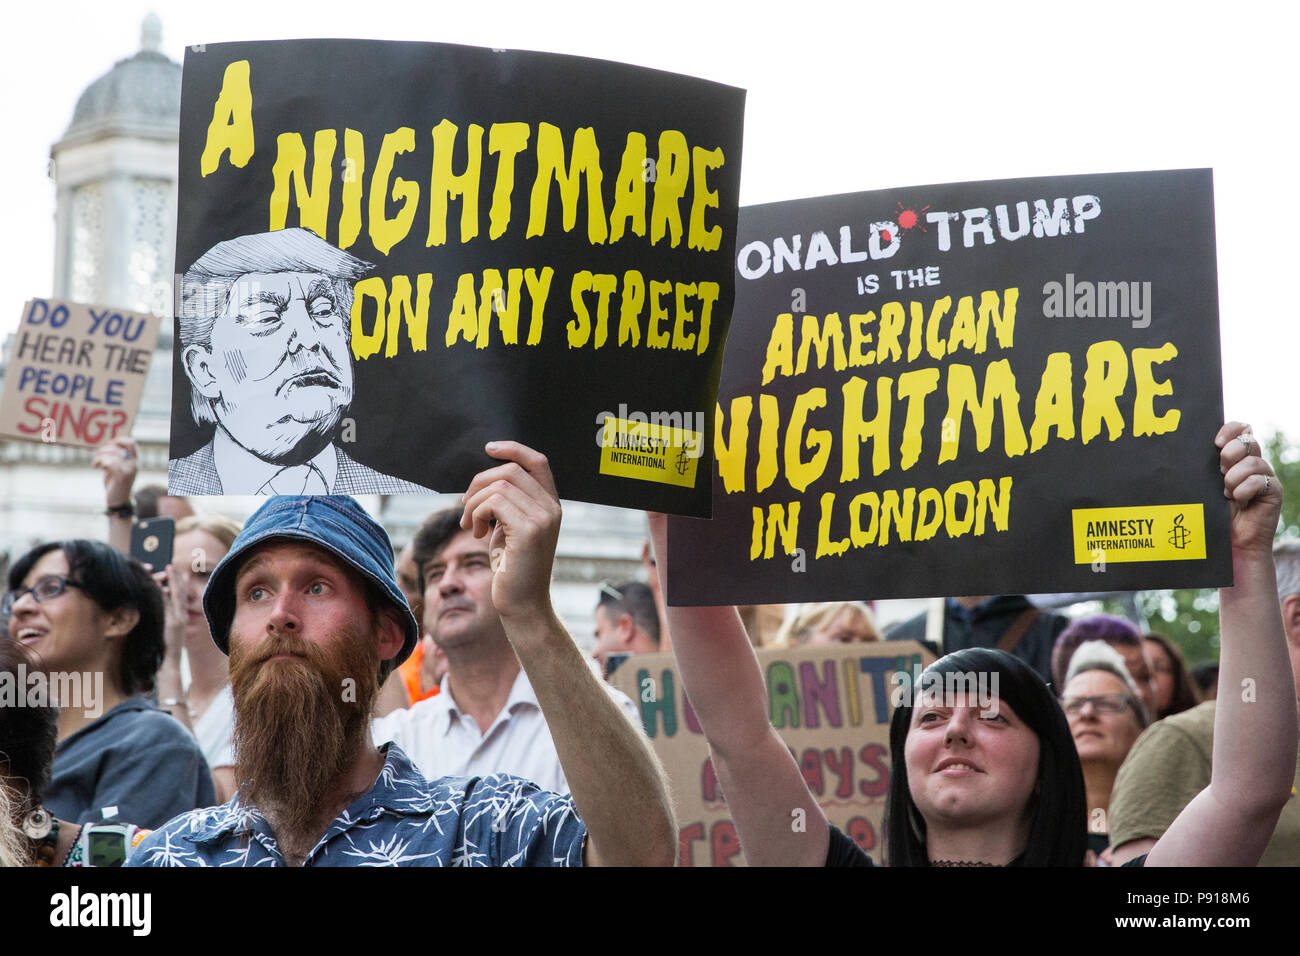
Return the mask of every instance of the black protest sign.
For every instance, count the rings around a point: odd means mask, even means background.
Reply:
[[[177,264],[180,276],[170,481],[174,493],[225,493],[458,491],[493,461],[483,450],[488,441],[514,439],[546,453],[563,497],[696,515],[709,514],[713,416],[731,305],[744,91],[693,78],[579,57],[408,42],[306,40],[209,45],[187,51],[183,75]]]
[[[1223,422],[1211,171],[1190,170],[1030,179],[915,187],[749,207],[741,210],[736,311],[719,397],[713,521],[671,520],[668,600],[685,605],[1223,585],[1231,578],[1226,506],[1213,438]]]

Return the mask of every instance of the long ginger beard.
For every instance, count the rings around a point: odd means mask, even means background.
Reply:
[[[231,630],[230,676],[235,707],[234,754],[241,801],[255,805],[268,817],[280,842],[294,847],[318,838],[330,821],[320,819],[338,796],[334,791],[369,743],[369,716],[378,691],[378,648],[373,638],[375,621],[354,622],[327,647],[306,641],[291,633],[277,632],[250,648]],[[280,654],[300,655],[289,659],[269,660]]]

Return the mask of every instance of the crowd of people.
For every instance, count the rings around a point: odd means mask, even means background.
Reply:
[[[1234,585],[1221,591],[1217,698],[1204,694],[1175,643],[1111,615],[1070,618],[1036,608],[1022,594],[949,597],[940,629],[920,617],[882,632],[868,603],[849,601],[791,609],[666,606],[663,597],[669,553],[665,516],[650,514],[644,580],[604,582],[594,589],[595,647],[585,655],[555,615],[549,591],[562,510],[547,460],[540,452],[509,441],[486,446],[496,464],[470,482],[461,507],[431,513],[399,554],[384,528],[348,496],[274,496],[241,525],[158,488],[135,490],[135,448],[126,438],[100,449],[108,518],[107,539],[45,542],[12,560],[3,604],[7,639],[0,639],[0,864],[40,866],[331,865],[673,865],[679,850],[670,786],[642,728],[639,705],[608,682],[629,655],[673,652],[748,861],[767,865],[1240,865],[1300,863],[1300,810],[1296,809],[1297,703],[1300,698],[1300,541],[1273,542],[1283,493],[1248,426],[1228,424],[1215,437],[1231,515]],[[883,844],[873,858],[826,819],[790,750],[771,724],[755,644],[792,648],[894,640],[927,642],[938,658],[892,715]],[[173,562],[148,568],[128,555],[133,521],[158,514],[176,519]],[[953,690],[952,674],[993,676],[993,704]]]

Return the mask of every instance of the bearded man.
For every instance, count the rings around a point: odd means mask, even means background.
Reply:
[[[215,642],[229,655],[236,714],[235,751],[238,791],[231,803],[178,816],[141,843],[127,865],[146,866],[673,864],[677,840],[661,772],[644,738],[606,693],[550,607],[549,584],[559,526],[559,503],[545,456],[510,441],[486,446],[504,464],[477,475],[465,495],[464,525],[504,554],[491,596],[524,668],[531,676],[571,787],[572,797],[561,797],[511,775],[426,780],[396,744],[376,749],[369,737],[370,710],[382,678],[411,652],[418,638],[416,623],[395,579],[391,544],[386,533],[349,497],[274,498],[254,514],[210,579],[203,601]]]

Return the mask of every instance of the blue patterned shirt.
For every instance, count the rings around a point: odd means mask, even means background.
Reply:
[[[375,785],[337,817],[304,860],[303,866],[581,866],[586,830],[570,799],[543,790],[524,779],[500,773],[480,778],[448,777],[429,783],[394,743],[390,745]],[[174,818],[139,844],[128,861],[127,866],[285,866],[284,861],[266,818],[254,806],[241,804],[238,796],[220,807],[195,810]]]

